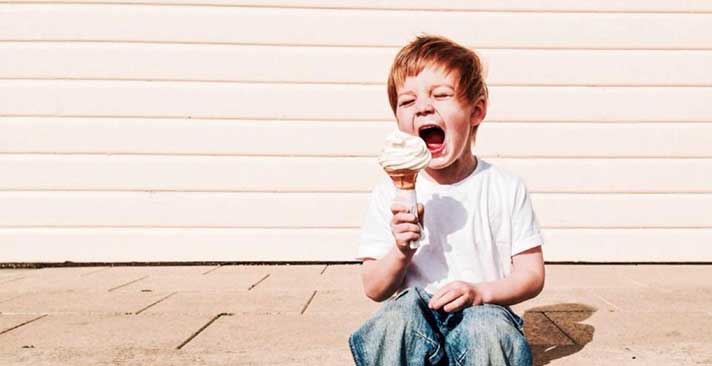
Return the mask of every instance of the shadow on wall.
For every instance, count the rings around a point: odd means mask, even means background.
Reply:
[[[589,305],[573,303],[558,304],[535,307],[524,312],[525,332],[533,353],[533,362],[535,366],[547,365],[553,360],[566,357],[582,350],[588,343],[592,341],[595,329],[592,325],[580,323],[589,318],[597,309]]]

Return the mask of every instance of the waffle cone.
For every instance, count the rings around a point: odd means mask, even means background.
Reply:
[[[415,189],[415,184],[418,172],[417,170],[398,170],[390,171],[386,170],[386,172],[390,177],[397,188],[405,190],[411,190]]]

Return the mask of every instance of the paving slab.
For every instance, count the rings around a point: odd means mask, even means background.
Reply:
[[[664,289],[646,288],[633,291],[629,291],[622,289],[591,289],[591,291],[607,301],[613,304],[619,309],[623,311],[636,312],[709,312],[712,307],[712,288],[701,288],[697,289],[685,288]]]
[[[251,266],[120,267],[51,268],[0,275],[0,324],[0,332],[32,319],[36,320],[0,335],[0,365],[283,365],[353,365],[346,341],[350,334],[382,305],[365,298],[361,286],[359,265],[325,265],[272,266]],[[711,266],[552,265],[547,267],[547,285],[539,297],[512,307],[525,321],[525,331],[534,351],[535,365],[638,365],[643,364],[712,365],[712,287],[703,278]],[[180,350],[175,348],[220,313],[233,313],[219,317]],[[123,315],[140,311],[140,315]]]
[[[292,265],[288,266],[266,266],[266,272],[269,276],[258,284],[254,289],[261,291],[300,289],[308,289],[313,290],[317,289],[317,284],[322,275],[322,273],[326,267],[325,265]]]
[[[7,301],[0,302],[0,313],[20,313],[35,314],[58,313],[91,313],[118,314],[133,313],[168,295],[168,293],[144,292],[140,291],[126,292],[121,293],[104,291],[61,291],[55,292],[18,293]],[[3,292],[3,296],[11,296]]]
[[[585,288],[636,288],[643,287],[645,285],[626,276],[629,265],[566,265],[552,264],[545,267],[546,273],[545,288],[552,289]]]
[[[704,288],[708,289],[712,288],[712,265],[632,265],[623,267],[625,276],[648,287],[668,289],[674,288],[679,289],[691,288],[693,289]]]
[[[30,360],[33,364],[45,362],[51,364],[110,364],[123,358],[122,354],[132,354],[139,350],[147,352],[158,350],[173,350],[201,327],[209,321],[210,317],[201,316],[135,315],[111,316],[66,314],[68,315],[51,315],[10,332],[0,335],[0,352],[8,362],[23,363]]]
[[[240,357],[242,364],[266,364],[335,365],[353,364],[348,346],[348,337],[361,323],[363,319],[334,314],[306,314],[304,315],[263,315],[222,317],[187,345],[184,350],[199,354],[222,353],[229,351]]]
[[[618,308],[613,304],[602,298],[589,289],[552,289],[546,288],[536,297],[510,307],[520,316],[528,311],[536,311],[540,312],[547,311],[614,311]]]
[[[643,346],[659,348],[663,348],[688,342],[705,341],[712,348],[712,316],[705,313],[650,313],[610,312],[582,313],[561,312],[546,314],[553,321],[578,344],[585,344],[591,342],[594,338],[598,345],[604,345],[608,346],[623,345],[639,348]]]
[[[0,336],[17,328],[18,327],[31,321],[39,318],[39,316],[35,314],[0,314]]]
[[[347,290],[364,294],[361,277],[361,265],[328,265],[321,276],[317,278],[316,285],[318,290]]]
[[[268,313],[295,314],[300,313],[313,294],[311,290],[304,289],[300,290],[280,291],[271,291],[263,292],[242,290],[238,291],[190,292],[179,292],[146,310],[147,314],[161,313],[172,314],[198,314],[241,313],[264,314]]]
[[[20,276],[22,275],[26,275],[32,272],[38,270],[36,269],[12,269],[0,268],[0,283],[4,282],[5,280]]]
[[[312,301],[307,309],[307,313],[334,313],[336,312],[344,314],[359,314],[370,315],[375,313],[383,304],[368,299],[363,293],[350,290],[318,290]]]
[[[9,291],[26,292],[30,289],[34,291],[88,290],[108,290],[132,281],[140,280],[148,276],[148,267],[135,268],[127,267],[112,267],[98,270],[95,268],[88,269],[79,267],[73,268],[44,268],[22,276],[22,279],[10,282],[0,283],[0,291]]]
[[[246,290],[261,279],[267,273],[262,270],[253,270],[247,269],[243,272],[234,271],[232,272],[219,272],[220,267],[214,266],[192,267],[192,271],[167,271],[155,273],[151,271],[146,272],[148,277],[133,284],[128,285],[117,290],[118,291],[129,291],[137,289],[165,292],[186,291],[223,291]]]
[[[534,346],[573,345],[575,344],[572,339],[560,330],[544,313],[534,312],[530,312],[525,315],[524,320],[525,335],[530,345]]]
[[[685,344],[674,350],[640,349],[622,345],[605,347],[596,344],[593,342],[585,346],[533,346],[534,366],[545,365],[674,365],[700,365],[709,364],[709,356],[705,355],[704,344]]]

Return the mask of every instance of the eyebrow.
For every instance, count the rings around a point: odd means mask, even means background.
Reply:
[[[454,86],[451,85],[446,83],[441,83],[443,84],[436,84],[431,87],[431,90],[440,87],[447,87],[454,90],[455,89]],[[414,94],[414,92],[410,90],[400,93],[397,94],[398,97],[409,94]]]
[[[443,83],[444,84],[439,84],[433,85],[433,88],[431,89],[434,89],[438,87],[444,87],[442,86],[448,87],[452,89],[454,89],[454,85],[453,87],[452,85]]]
[[[398,96],[399,97],[405,95],[414,94],[414,92],[412,91],[405,91],[407,92],[398,93],[397,97]]]

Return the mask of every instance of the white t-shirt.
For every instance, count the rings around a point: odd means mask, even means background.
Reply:
[[[422,176],[417,180],[416,189],[417,201],[425,206],[423,225],[424,229],[420,244],[407,271],[403,287],[419,286],[431,293],[453,281],[459,280],[475,283],[502,279],[511,272],[511,256],[544,243],[525,185],[521,179],[478,158],[476,169],[462,181],[449,185],[438,184]],[[362,230],[357,258],[382,258],[396,244],[390,229],[391,213],[390,209],[396,190],[389,178],[377,185],[372,192],[368,209]]]

